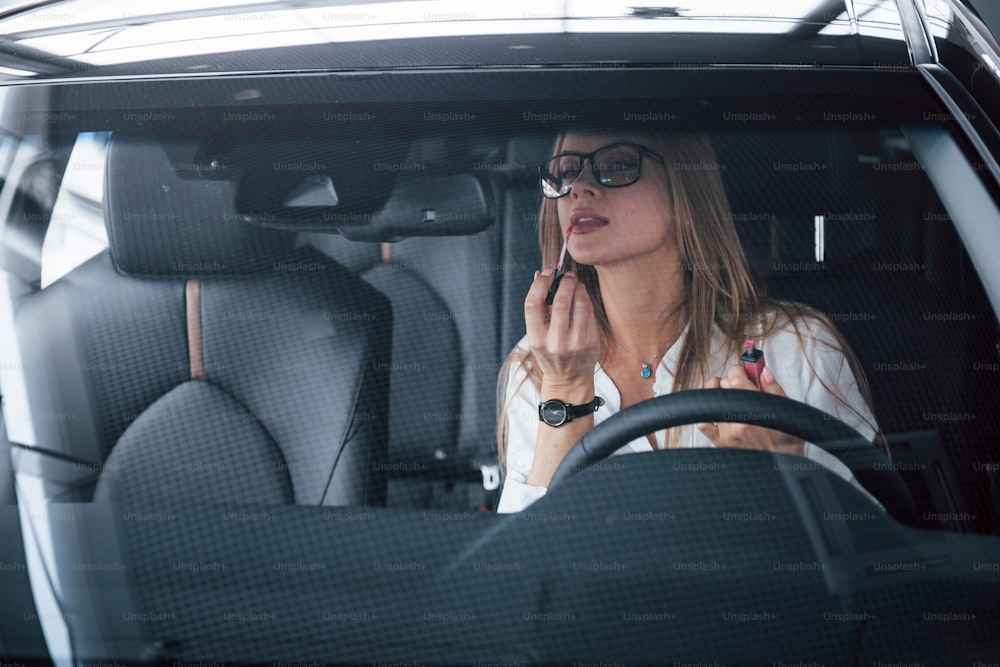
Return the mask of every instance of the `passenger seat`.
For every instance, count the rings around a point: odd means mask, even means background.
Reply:
[[[53,490],[50,500],[109,500],[129,504],[170,502],[287,503],[322,505],[377,505],[385,503],[386,487],[388,369],[391,364],[392,312],[386,297],[327,256],[294,245],[294,234],[251,226],[235,213],[233,182],[182,178],[197,152],[196,141],[162,143],[147,136],[115,134],[109,147],[104,202],[110,248],[50,286],[26,298],[16,317],[36,444],[14,448],[17,473],[41,476]]]

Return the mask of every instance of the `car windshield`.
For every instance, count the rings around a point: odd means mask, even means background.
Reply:
[[[0,19],[0,520],[0,591],[0,664],[482,664],[989,664],[1000,619],[1000,455],[1000,289],[999,72],[990,57],[996,44],[969,9],[943,2],[782,2],[760,11],[743,3],[507,3],[487,8],[452,2],[176,2],[169,8],[74,0],[12,7]],[[558,381],[556,325],[592,333],[582,367],[587,389]],[[637,298],[680,294],[672,310]]]

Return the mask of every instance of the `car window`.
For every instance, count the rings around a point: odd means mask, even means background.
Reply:
[[[729,2],[687,7],[577,3],[472,7],[449,2],[181,4],[167,12],[70,1],[0,14],[0,267],[0,531],[17,539],[0,545],[0,660],[59,664],[723,664],[976,664],[993,658],[997,613],[1000,366],[1000,137],[995,130],[1000,81],[974,15],[941,2],[787,3],[760,11]],[[593,403],[569,383],[547,386],[537,323],[560,321],[561,302],[530,324],[557,261],[594,315]],[[684,308],[632,302],[626,318],[604,301],[621,266],[644,267],[632,294],[676,280]],[[614,324],[674,318],[685,321],[657,359],[628,349]],[[715,446],[707,433],[720,424],[770,427],[794,436]],[[721,383],[761,351],[784,396],[766,390],[759,366],[743,393]],[[541,484],[535,466],[557,443],[571,450]],[[580,445],[545,438],[593,416]],[[677,249],[677,267],[646,263],[662,249]],[[581,156],[553,167],[554,154]]]
[[[104,155],[109,134],[105,133],[84,133],[79,136],[70,155],[69,162],[64,173],[59,196],[55,201],[42,249],[42,288],[46,287],[107,247],[107,239],[101,207],[103,195]]]

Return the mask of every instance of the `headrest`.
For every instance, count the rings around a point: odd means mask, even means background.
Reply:
[[[270,270],[274,260],[291,250],[295,237],[288,233],[251,225],[235,210],[235,184],[229,180],[204,179],[190,176],[198,173],[198,140],[173,140],[163,143],[151,137],[114,133],[108,150],[104,198],[105,219],[112,257],[118,269],[128,273],[151,274],[183,274],[241,273]]]

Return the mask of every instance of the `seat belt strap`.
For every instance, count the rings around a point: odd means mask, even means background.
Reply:
[[[192,380],[203,380],[205,375],[204,370],[201,311],[201,280],[191,279],[186,282],[185,295],[188,349],[190,376]]]

